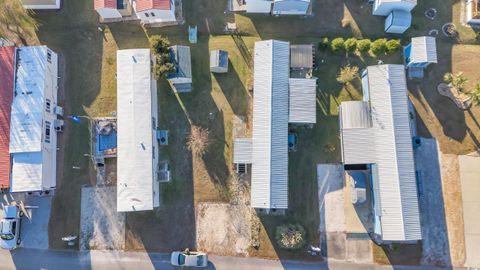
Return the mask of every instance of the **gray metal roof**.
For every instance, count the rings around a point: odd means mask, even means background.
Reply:
[[[381,209],[381,220],[382,240],[387,241],[405,241],[421,239],[421,235],[414,160],[408,105],[405,71],[403,65],[380,65],[367,67],[370,102],[370,109],[372,124],[372,128],[342,128],[342,155],[345,164],[376,164],[377,168],[374,172],[374,177],[378,177],[379,202]],[[343,115],[346,111],[341,111],[341,119],[349,118]],[[354,113],[355,109],[349,112]]]
[[[251,194],[251,205],[255,208],[271,208],[284,209],[288,208],[288,102],[289,72],[289,43],[274,40],[256,42],[254,52],[254,90],[253,113],[253,140]]]
[[[435,37],[424,36],[420,37],[416,37],[412,38],[411,45],[411,53],[410,58],[412,63],[422,63],[426,62],[433,63],[437,63],[437,54],[436,41]]]
[[[313,46],[312,44],[309,44],[305,45],[291,45],[290,48],[290,67],[293,68],[313,68]]]
[[[289,123],[316,123],[316,78],[305,79],[297,78],[289,78]]]
[[[177,70],[173,73],[168,75],[168,77],[177,77],[192,78],[191,65],[191,60],[190,47],[186,46],[177,45],[170,47],[171,49],[171,60],[175,65]]]
[[[252,162],[252,146],[253,144],[252,139],[243,138],[235,139],[234,144],[233,159],[233,163],[238,164],[251,164]]]
[[[340,108],[340,114],[339,112],[341,129],[364,128],[370,128],[372,124],[371,125],[370,108],[368,102],[362,101],[347,101],[341,103]]]

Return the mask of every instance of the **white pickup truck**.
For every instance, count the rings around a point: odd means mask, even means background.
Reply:
[[[21,241],[20,235],[21,221],[23,213],[20,208],[16,205],[10,205],[4,206],[3,213],[3,217],[0,221],[0,247],[4,249],[11,250],[15,249],[20,245]]]

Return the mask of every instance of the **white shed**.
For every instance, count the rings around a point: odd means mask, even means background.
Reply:
[[[94,0],[94,8],[97,13],[104,19],[122,18],[121,14],[117,8],[117,1],[123,1],[121,0]]]
[[[228,71],[228,53],[227,51],[219,50],[212,50],[214,51],[210,51],[210,71],[214,73],[227,73]]]
[[[403,33],[410,28],[412,20],[412,16],[410,12],[408,12],[400,10],[395,10],[390,13],[388,17],[386,18],[385,23],[384,31],[387,33],[401,34]]]
[[[61,0],[21,0],[22,4],[25,9],[40,10],[51,10],[60,9],[61,5]]]
[[[246,0],[246,12],[249,13],[264,13],[268,14],[271,13],[272,5],[272,0]]]
[[[289,78],[289,123],[298,124],[316,124],[316,84],[317,78]]]
[[[305,15],[309,13],[310,1],[311,0],[274,0],[273,5],[272,14],[277,15]]]
[[[373,15],[382,16],[389,16],[392,11],[397,10],[408,12],[411,12],[413,8],[417,5],[417,0],[375,0],[373,7]]]

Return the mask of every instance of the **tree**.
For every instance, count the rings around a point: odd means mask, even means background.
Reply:
[[[359,77],[358,73],[359,69],[358,67],[354,66],[347,65],[341,69],[336,79],[338,82],[343,84],[346,85],[350,84],[352,81]]]
[[[373,41],[370,48],[371,48],[372,53],[376,55],[380,55],[385,53],[386,49],[386,44],[387,40],[385,39],[378,39],[374,41]]]
[[[196,126],[192,125],[190,134],[189,135],[187,139],[187,148],[191,151],[193,155],[198,156],[202,156],[206,153],[209,143],[209,131],[206,129]]]
[[[328,37],[323,37],[319,43],[318,48],[320,49],[318,50],[324,51],[328,48],[330,44],[329,41]]]
[[[469,96],[471,97],[472,103],[473,104],[476,106],[480,106],[480,84],[476,84],[473,90],[468,93]]]
[[[276,227],[275,237],[278,245],[283,248],[289,250],[296,250],[302,248],[306,243],[306,231],[302,225],[298,224],[287,224],[281,225]]]
[[[357,47],[360,52],[365,52],[369,51],[371,43],[371,41],[372,40],[368,39],[357,40]]]
[[[344,39],[340,37],[332,40],[331,44],[331,48],[334,53],[337,53],[345,49],[344,40]]]
[[[388,40],[385,45],[386,47],[386,51],[388,54],[392,54],[400,50],[401,46],[400,40],[396,39],[391,39],[393,40]]]
[[[468,81],[468,80],[463,73],[464,72],[459,72],[456,74],[448,73],[444,74],[444,81],[449,84],[460,92],[464,92],[464,89],[465,85]]]
[[[346,49],[347,53],[356,51],[357,45],[357,39],[355,38],[348,38],[344,43],[345,51]]]
[[[159,55],[164,54],[169,52],[170,43],[167,37],[164,37],[160,35],[154,35],[149,38],[150,47],[153,53]]]

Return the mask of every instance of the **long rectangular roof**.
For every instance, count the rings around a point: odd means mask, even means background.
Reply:
[[[9,151],[10,135],[10,120],[11,108],[13,96],[15,61],[15,47],[11,46],[2,47],[0,49],[0,123],[0,188],[5,188],[9,187],[10,175],[10,155]]]
[[[152,125],[151,58],[149,49],[117,50],[117,175],[117,211],[133,211],[152,210],[154,202],[153,193],[153,140]]]
[[[378,177],[381,215],[382,240],[399,241],[417,240],[421,239],[421,235],[414,160],[406,84],[405,71],[403,65],[379,65],[367,67],[368,84],[370,100],[371,128],[364,127],[352,128],[341,126],[342,132],[343,155],[345,164],[357,164],[372,163],[377,164],[377,170],[374,177]],[[341,119],[345,118],[342,104]],[[352,109],[351,114],[356,112]]]
[[[254,51],[254,87],[253,122],[253,139],[251,205],[255,208],[272,208],[283,209],[288,208],[288,104],[289,70],[289,43],[275,40],[256,41]]]
[[[17,54],[15,80],[15,94],[13,99],[11,117],[10,148],[10,153],[36,152],[40,152],[42,147],[42,130],[44,99],[46,72],[47,50],[47,46],[32,46],[28,47],[17,48]]]

